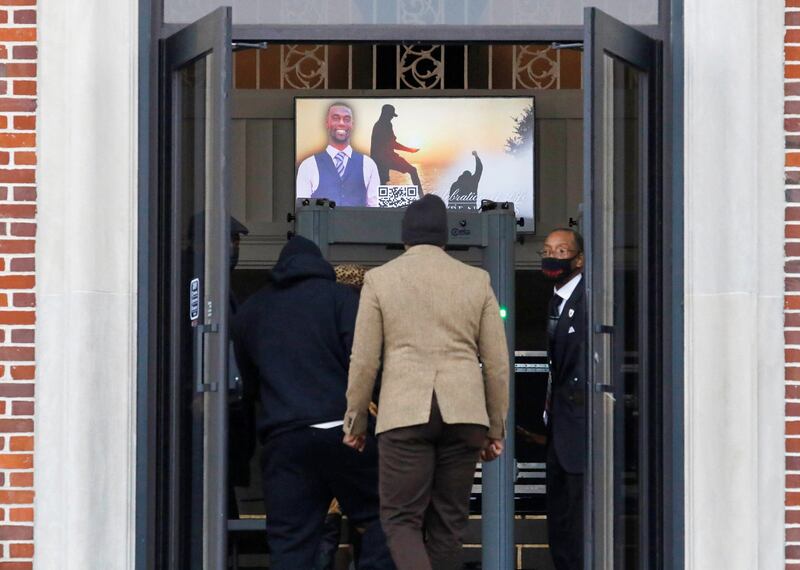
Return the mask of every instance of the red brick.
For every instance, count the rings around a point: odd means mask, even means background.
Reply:
[[[788,8],[789,7],[800,7],[800,0],[786,0],[785,6]]]
[[[0,504],[33,504],[34,495],[34,491],[4,491],[0,490]]]
[[[800,403],[788,402],[785,405],[785,414],[787,417],[800,417]]]
[[[796,239],[800,238],[800,224],[785,224],[785,237],[788,239]]]
[[[785,550],[787,559],[795,559],[800,558],[800,546],[787,545]]]
[[[33,558],[34,552],[34,545],[29,543],[11,543],[9,549],[10,547],[10,558]],[[32,522],[32,517],[31,519],[23,522]],[[12,521],[18,522],[16,520],[12,518]],[[31,514],[32,516],[32,509]],[[13,517],[13,510],[12,515]]]
[[[800,291],[800,278],[785,278],[785,291],[790,292]]]
[[[786,167],[796,167],[800,166],[800,153],[793,152],[789,153],[786,153],[785,162]],[[16,86],[15,88],[15,94],[16,92]]]
[[[5,275],[7,276],[0,275],[0,289],[22,290],[27,289],[33,289],[35,285],[35,276],[21,276]]]
[[[33,454],[0,454],[0,468],[5,469],[29,469],[33,468]]]
[[[785,441],[785,449],[786,453],[800,453],[800,438],[787,438]]]
[[[800,489],[800,475],[793,475],[791,474],[786,476],[786,487],[793,489]]]
[[[0,382],[0,397],[12,398],[17,397],[34,397],[35,393],[35,387],[33,383],[20,383]]]
[[[14,152],[14,165],[33,165],[37,164],[37,157],[35,152]]]
[[[785,310],[800,310],[800,295],[785,295],[784,306]],[[796,361],[800,363],[800,359]]]
[[[35,244],[34,240],[21,239],[17,240],[9,239],[4,240],[0,238],[0,254],[17,253],[25,253],[29,254],[34,252]],[[11,224],[12,235],[29,237],[35,234],[36,224],[15,224]],[[32,226],[32,230],[24,226]]]
[[[36,126],[36,116],[14,116],[14,130],[35,130]]]
[[[35,42],[37,38],[37,33],[36,28],[22,28],[0,27],[0,41],[15,42]]]
[[[36,81],[23,81],[19,80],[13,82],[13,93],[16,95],[37,95],[37,85]]]
[[[11,366],[11,375],[14,380],[32,380],[35,378],[36,370],[36,366],[22,365],[17,366]]]
[[[787,385],[785,388],[785,395],[786,399],[800,399],[800,385]]]
[[[29,184],[36,182],[36,171],[31,169],[0,169],[0,182],[11,183],[25,183]]]
[[[800,101],[786,101],[784,104],[784,114],[789,115],[795,115],[800,114]],[[800,47],[796,48],[796,49],[800,50]]]
[[[22,237],[35,237],[37,227],[35,223],[13,223],[11,226],[11,235]],[[2,253],[2,243],[5,241],[13,241],[26,242],[31,248],[27,251],[18,251],[14,253],[34,253],[35,240],[0,240],[0,253]]]
[[[12,51],[13,59],[17,60],[36,59],[38,56],[38,50],[36,46],[30,45],[18,45],[13,47]]]
[[[14,436],[10,438],[10,451],[33,451],[34,447],[34,440],[33,436]]]
[[[37,103],[35,99],[25,98],[0,98],[0,112],[35,112],[37,107]]]
[[[20,77],[29,78],[35,78],[37,71],[37,63],[0,63],[0,76],[10,78],[16,78]],[[34,93],[18,93],[21,94],[30,95]],[[0,36],[2,33],[2,28],[0,28]]]
[[[787,12],[785,15],[785,24],[788,26],[800,26],[800,12]]]
[[[12,404],[12,416],[34,416],[34,402],[30,401],[13,401]],[[798,447],[800,447],[800,438],[798,441]]]
[[[34,402],[30,401],[13,401],[12,404],[12,416],[34,416]],[[800,438],[798,442],[800,445]]]
[[[4,311],[0,310],[0,324],[12,324],[16,325],[27,324],[35,324],[36,320],[36,316],[34,311]],[[798,351],[798,361],[800,361],[800,351]]]
[[[0,562],[0,570],[33,570],[33,562]],[[4,0],[7,1],[12,1],[10,0]]]
[[[18,148],[25,147],[36,147],[36,137],[35,133],[0,133],[0,147]]]
[[[13,303],[15,307],[36,307],[36,298],[35,294],[31,293],[15,293],[13,296]]]
[[[0,5],[19,6],[32,6],[36,5],[37,0],[0,0]]]
[[[0,360],[18,362],[26,362],[35,360],[35,349],[31,347],[0,347]],[[22,324],[20,323],[6,323],[9,324]]]
[[[785,250],[785,255],[788,257],[800,257],[800,243],[786,243],[784,248]]]
[[[21,186],[23,187],[14,187],[14,201],[35,201],[37,198],[37,191],[35,187]],[[23,153],[16,153],[16,156]],[[797,244],[799,248],[800,248],[800,244]]]
[[[785,131],[790,132],[800,132],[800,119],[796,118],[784,118],[784,127]]]
[[[29,525],[0,525],[0,540],[33,540],[33,527]]]
[[[800,524],[800,510],[787,510],[785,516],[785,522],[788,524]]]
[[[35,329],[16,329],[11,331],[11,342],[16,344],[25,343],[35,343]],[[3,342],[3,339],[0,339],[0,342]]]
[[[19,24],[35,24],[37,20],[37,14],[35,10],[18,10],[14,12],[14,23]]]
[[[16,488],[32,488],[34,484],[33,472],[14,472],[10,474],[10,486]],[[31,520],[33,519],[14,519],[13,517],[15,509],[11,509],[12,520]]]
[[[785,502],[786,506],[800,506],[800,492],[785,492]]]
[[[0,418],[0,433],[33,433],[33,420],[29,419],[4,419]],[[4,502],[1,498],[0,500],[0,505]]]
[[[31,272],[35,271],[35,258],[16,258],[11,260],[10,269],[14,272]],[[800,320],[800,315],[798,315],[798,320]],[[788,318],[791,315],[787,315]]]

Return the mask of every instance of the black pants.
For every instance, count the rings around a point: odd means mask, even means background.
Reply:
[[[362,454],[344,445],[341,428],[319,429],[309,427],[287,432],[271,438],[265,443],[262,463],[264,495],[267,518],[267,537],[270,553],[270,569],[275,570],[303,570],[313,568],[327,510],[333,497],[338,499],[343,511],[353,523],[364,531],[359,568],[366,570],[390,570],[394,568],[379,521],[377,483],[377,450],[375,438],[368,438],[366,448]]]
[[[404,158],[396,154],[394,154],[389,157],[376,159],[376,164],[378,167],[381,184],[387,184],[390,176],[389,172],[392,170],[402,173],[410,174],[412,180],[412,184],[417,186],[421,197],[423,192],[417,169]]]
[[[549,445],[547,453],[547,499],[549,546],[556,570],[583,570],[583,505],[584,501],[583,474],[573,474],[565,471],[559,461],[553,445]]]
[[[488,431],[484,426],[469,424],[445,424],[434,401],[429,423],[392,430],[379,434],[381,519],[398,570],[460,570],[462,566],[460,560],[463,535],[468,519],[469,498],[477,461]]]

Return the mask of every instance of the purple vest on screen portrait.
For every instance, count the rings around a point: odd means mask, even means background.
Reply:
[[[363,207],[367,205],[367,191],[363,175],[363,155],[354,150],[347,164],[343,177],[340,179],[332,158],[325,150],[314,155],[319,174],[319,184],[316,190],[312,193],[311,199],[324,198],[335,201],[337,206]]]

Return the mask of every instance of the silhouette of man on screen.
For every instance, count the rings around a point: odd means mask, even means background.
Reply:
[[[451,209],[477,209],[478,186],[482,173],[483,168],[482,163],[476,151],[472,150],[472,154],[475,158],[476,165],[474,174],[466,169],[451,186],[449,194],[448,207]]]
[[[417,169],[404,158],[398,155],[395,151],[415,153],[420,149],[408,147],[398,142],[393,130],[392,119],[398,116],[393,105],[387,104],[382,107],[381,114],[372,131],[370,155],[377,165],[381,184],[387,184],[389,180],[389,171],[393,170],[402,173],[410,174],[412,183],[418,187],[419,195],[422,196],[422,188]]]

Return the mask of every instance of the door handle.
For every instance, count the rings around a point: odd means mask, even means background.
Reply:
[[[196,349],[195,357],[196,392],[201,393],[218,391],[218,382],[205,383],[205,373],[204,365],[205,361],[205,335],[219,332],[219,324],[210,324],[208,325],[196,325],[195,330]]]
[[[613,334],[615,328],[611,325],[596,324],[594,327],[594,332],[600,334]]]

